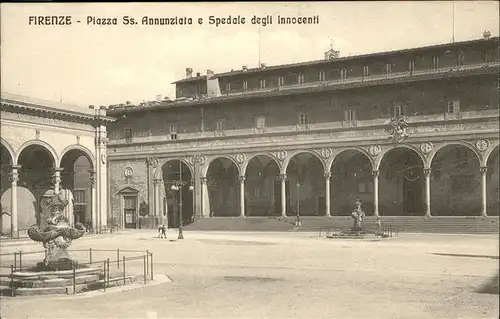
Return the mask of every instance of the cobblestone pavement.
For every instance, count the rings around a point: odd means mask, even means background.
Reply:
[[[90,247],[104,249],[147,249],[154,253],[155,274],[169,276],[173,281],[147,285],[138,284],[136,289],[111,288],[105,293],[71,296],[1,298],[1,318],[287,318],[497,318],[499,306],[498,295],[477,292],[480,287],[498,273],[498,236],[401,234],[397,239],[378,241],[371,240],[321,239],[315,233],[185,232],[185,240],[177,241],[175,232],[169,231],[167,240],[155,238],[155,230],[122,233],[112,236],[94,237],[74,242],[73,249],[82,249]],[[41,250],[38,244],[22,245],[22,251]],[[2,247],[2,253],[16,250],[13,246]]]

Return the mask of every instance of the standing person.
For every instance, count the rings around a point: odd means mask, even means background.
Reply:
[[[166,233],[166,229],[165,225],[161,225],[159,228],[159,237],[161,238],[165,238],[165,239],[167,238]]]

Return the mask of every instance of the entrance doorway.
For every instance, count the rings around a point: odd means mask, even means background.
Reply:
[[[137,196],[132,196],[128,195],[130,196],[123,196],[124,204],[124,214],[125,228],[134,228],[134,230],[137,226],[137,206],[138,202],[137,200]]]
[[[422,184],[418,175],[416,177],[409,179],[410,178],[405,176],[403,179],[403,200],[404,210],[406,214],[414,216],[417,215],[422,215],[423,208],[422,195]]]

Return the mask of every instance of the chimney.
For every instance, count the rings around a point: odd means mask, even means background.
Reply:
[[[157,96],[156,94],[156,101],[161,101],[162,99],[162,95],[158,94]]]
[[[248,69],[246,65],[243,65],[242,68],[243,71],[247,71],[247,69]]]
[[[195,76],[200,77],[200,73],[199,72],[195,74],[197,75]]]
[[[265,64],[267,63],[261,63],[260,67],[264,69],[265,69],[267,65]]]
[[[192,77],[193,69],[191,68],[186,68],[186,78],[190,78]]]
[[[491,32],[487,30],[486,29],[483,33],[483,38],[485,39],[489,39],[491,36]]]
[[[213,70],[207,69],[206,73],[208,77],[210,77],[214,76],[215,72]]]

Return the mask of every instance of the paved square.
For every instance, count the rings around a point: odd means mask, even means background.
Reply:
[[[167,240],[155,238],[155,230],[122,233],[113,236],[91,237],[75,241],[72,249],[92,247],[103,249],[148,249],[154,253],[155,274],[169,276],[174,282],[159,282],[153,285],[138,284],[136,289],[109,289],[107,293],[93,293],[88,295],[47,297],[2,298],[1,317],[6,318],[420,318],[498,318],[499,301],[497,294],[478,293],[482,285],[498,274],[498,236],[400,234],[398,239],[380,241],[336,239],[319,239],[316,233],[274,233],[186,232],[184,241],[169,241],[176,238],[175,232],[169,232]],[[40,250],[39,244],[22,245],[23,251]],[[2,253],[13,250],[13,246],[2,246]]]

